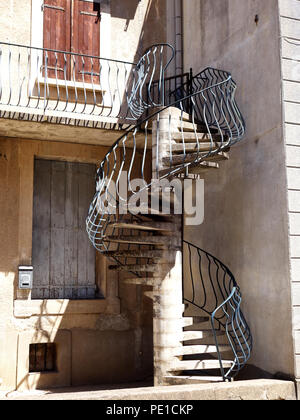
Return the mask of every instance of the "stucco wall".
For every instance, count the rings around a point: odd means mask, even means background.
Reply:
[[[110,31],[106,36],[105,40],[110,46],[110,53],[107,57],[108,50],[105,48],[103,58],[110,58],[119,60],[134,61],[149,45],[166,41],[166,12],[167,4],[166,0],[106,0],[102,2],[101,10],[106,14],[110,15]],[[9,0],[0,4],[0,41],[24,45],[31,45],[32,35],[32,24],[31,20],[32,12],[32,0],[22,0],[22,6],[20,6],[20,2],[16,0]],[[33,0],[33,4],[37,5],[40,0]]]
[[[0,138],[0,229],[1,233],[0,250],[0,376],[3,381],[2,390],[34,388],[71,385],[127,382],[133,380],[143,379],[152,373],[152,310],[151,301],[143,296],[141,287],[118,283],[118,276],[113,272],[102,270],[102,276],[106,276],[106,299],[97,301],[67,301],[63,300],[31,301],[29,292],[17,290],[17,271],[19,265],[32,263],[31,254],[32,246],[33,164],[35,156],[53,160],[59,159],[92,163],[97,163],[102,159],[107,149],[99,146],[79,145],[42,141]],[[57,342],[58,348],[58,373],[44,374],[28,374],[29,343]]]
[[[2,128],[0,142],[0,282],[1,286],[0,301],[0,377],[3,381],[1,390],[69,385],[120,382],[141,379],[152,374],[152,302],[142,294],[142,287],[122,284],[114,273],[107,273],[107,295],[105,301],[80,303],[64,301],[31,301],[29,293],[21,293],[17,288],[17,269],[20,264],[31,264],[32,230],[33,156],[46,158],[99,163],[107,149],[100,146],[109,144],[116,138],[116,134],[109,130],[85,129],[57,129],[57,126],[45,123],[32,127],[36,124],[3,119]],[[105,47],[104,57],[120,60],[136,61],[145,48],[153,43],[164,42],[166,37],[166,0],[106,0],[102,3],[103,17],[102,24],[110,25],[104,39]],[[21,6],[19,1],[10,0],[0,4],[0,41],[25,45],[38,44],[32,38],[32,0],[23,0]],[[59,356],[60,374],[28,375],[28,365],[29,343],[55,341],[62,350]],[[49,130],[56,133],[53,139],[44,133]],[[22,60],[22,69],[26,69],[26,61]],[[33,0],[33,4],[39,4],[40,0]],[[12,78],[13,82],[18,76],[14,74]],[[17,61],[17,53],[13,59]]]
[[[282,124],[279,14],[277,0],[190,0],[184,3],[184,58],[186,71],[192,66],[195,73],[208,66],[220,68],[231,72],[238,86],[237,99],[247,124],[247,133],[244,141],[230,150],[230,161],[221,164],[219,170],[205,175],[205,222],[197,231],[186,227],[185,238],[190,240],[218,257],[232,270],[243,293],[243,310],[252,330],[254,341],[253,355],[250,363],[272,374],[283,372],[290,375],[294,374],[289,264],[285,155]]]

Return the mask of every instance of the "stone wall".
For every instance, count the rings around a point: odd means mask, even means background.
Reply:
[[[293,0],[279,0],[280,12],[281,42],[282,84],[284,125],[286,154],[288,200],[289,205],[288,209],[289,225],[290,253],[290,269],[292,294],[293,316],[293,328],[295,360],[295,374],[298,379],[300,378],[300,124],[300,12],[300,2]]]

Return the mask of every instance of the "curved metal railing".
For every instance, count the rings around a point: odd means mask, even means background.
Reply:
[[[101,128],[105,123],[133,124],[148,107],[159,106],[164,104],[163,80],[165,76],[165,72],[174,55],[174,48],[168,44],[154,45],[147,49],[142,58],[136,63],[44,48],[40,48],[4,42],[0,42],[0,117],[36,121],[45,121],[69,125],[74,124]],[[154,78],[159,80],[159,95],[154,102],[147,94],[147,90],[151,91]]]
[[[187,173],[190,168],[201,164],[204,160],[225,150],[243,138],[245,130],[244,121],[235,100],[236,85],[229,73],[209,68],[197,76],[197,80],[204,80],[201,89],[164,107],[160,107],[134,127],[128,130],[115,142],[102,161],[97,172],[96,183],[96,193],[90,207],[86,223],[88,235],[95,248],[103,252],[108,250],[108,244],[103,240],[107,235],[107,226],[118,219],[118,209],[120,205],[125,213],[129,210],[127,190],[131,196],[140,196],[153,185],[153,177],[157,180],[169,179],[181,173]],[[187,116],[186,109],[191,110],[188,116],[191,126],[189,130],[194,136],[194,149],[192,154],[189,150],[189,140],[185,131],[185,124]],[[168,146],[163,156],[159,151],[159,142],[162,137],[168,140]],[[178,155],[174,134],[180,137],[183,150]],[[141,101],[139,94],[139,99],[132,99],[131,103],[142,103],[141,107],[135,107],[140,112],[148,107]],[[156,141],[156,152],[152,153],[152,141]],[[136,185],[136,178],[140,179],[140,185]],[[153,164],[154,171],[148,164]],[[125,188],[121,189],[121,183],[123,187],[126,182]],[[119,190],[126,191],[125,195]]]
[[[250,329],[241,310],[242,295],[234,277],[229,268],[218,259],[209,253],[187,241],[184,241],[184,251],[187,255],[186,261],[184,287],[184,301],[199,309],[208,315],[210,319],[215,341],[218,351],[218,356],[221,370],[224,380],[233,379],[245,365],[250,358],[253,342]],[[220,344],[219,341],[218,331],[224,331],[232,353],[232,367],[226,371],[222,364],[222,358],[219,349]]]
[[[148,219],[148,211],[152,212],[149,193],[157,181],[170,180],[181,174],[187,175],[190,169],[201,164],[206,159],[226,150],[241,139],[245,132],[245,123],[235,100],[236,85],[229,73],[217,69],[207,68],[193,79],[192,92],[186,94],[184,86],[174,92],[168,92],[169,97],[173,95],[175,100],[167,101],[167,105],[161,106],[165,103],[164,78],[165,65],[161,65],[159,90],[155,95],[150,87],[154,77],[146,52],[137,67],[138,76],[128,102],[132,113],[140,119],[138,124],[126,131],[113,145],[100,164],[96,178],[96,192],[91,204],[86,222],[87,232],[92,243],[97,250],[115,259],[119,265],[126,265],[130,261],[131,266],[150,262],[149,258],[144,261],[134,255],[138,254],[137,250],[156,250],[141,239],[143,235],[156,236],[154,232],[140,232],[141,240],[134,243],[126,242],[131,233],[128,223],[142,223]],[[195,299],[196,291],[194,279],[192,283],[193,294],[189,302],[210,314],[217,347],[218,347],[217,328],[224,328],[233,354],[233,366],[225,373],[219,351],[220,366],[224,380],[234,377],[249,359],[252,346],[251,333],[240,310],[241,294],[232,274],[221,262],[214,257],[195,247],[200,257],[202,251],[209,261],[209,271],[213,264],[218,271],[223,273],[223,281],[219,282],[219,275],[208,275],[211,297],[206,294],[207,289],[201,276],[205,299],[205,305],[198,305]],[[208,308],[209,297],[215,298],[214,304]],[[193,151],[190,147],[191,135],[193,139]],[[164,144],[163,153],[160,144],[163,138]],[[200,263],[199,269],[200,277],[203,271]],[[152,113],[143,118],[145,111]],[[118,239],[114,241],[117,228]],[[131,200],[135,205],[138,200],[139,206],[132,205]],[[139,277],[140,273],[132,273]],[[178,149],[178,139],[181,145]],[[122,220],[127,222],[122,226]],[[188,135],[186,129],[188,123]]]

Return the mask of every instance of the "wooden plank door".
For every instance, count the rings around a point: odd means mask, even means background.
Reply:
[[[41,160],[36,159],[35,165],[34,205],[33,226],[33,259],[34,275],[32,295],[32,299],[93,299],[99,295],[96,286],[96,259],[95,250],[89,242],[85,227],[85,220],[90,202],[94,194],[95,182],[95,165]]]

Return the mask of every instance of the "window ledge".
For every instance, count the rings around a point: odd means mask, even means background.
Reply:
[[[39,99],[43,98],[47,100],[54,101],[58,103],[81,104],[94,106],[111,109],[111,106],[105,105],[104,102],[104,98],[106,91],[102,89],[100,85],[88,83],[60,80],[61,79],[41,78],[36,79],[32,90],[29,95],[32,99]]]
[[[54,300],[15,300],[14,305],[14,316],[17,318],[29,318],[32,316],[41,316],[83,314],[99,314],[103,313],[110,314],[120,314],[120,302],[118,298],[113,299],[83,300],[66,300],[62,299]]]
[[[41,85],[46,85],[53,87],[57,87],[66,89],[67,88],[75,91],[75,89],[84,91],[85,90],[91,92],[100,92],[103,96],[106,92],[106,91],[102,89],[100,85],[99,84],[85,83],[77,81],[66,81],[61,79],[49,78],[46,79],[42,77],[41,77],[36,81],[36,85],[40,84]]]

